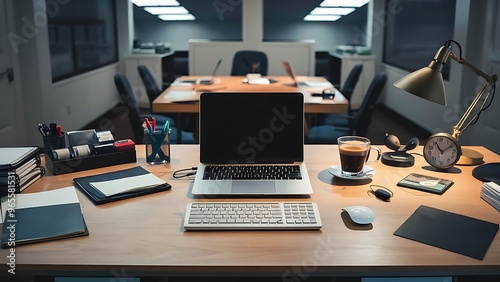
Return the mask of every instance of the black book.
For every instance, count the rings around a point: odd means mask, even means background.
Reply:
[[[137,165],[136,167],[117,171],[73,179],[75,186],[77,187],[96,205],[120,200],[163,191],[171,189],[171,185],[158,178],[145,169]],[[141,178],[140,184],[135,186],[131,186],[138,178]],[[105,186],[110,186],[114,188],[113,191],[105,189]],[[110,185],[103,185],[105,184],[112,184]]]
[[[11,197],[6,196],[2,198],[2,220],[3,220],[1,244],[2,248],[12,248],[19,245],[89,235],[77,195],[74,187],[66,187],[66,188],[34,193],[16,195],[14,204]]]
[[[0,196],[9,194],[10,193],[20,193],[37,180],[42,177],[45,173],[45,168],[42,166],[36,166],[20,176],[17,174],[13,173],[7,176],[0,176]]]
[[[27,162],[33,159],[39,158],[39,148],[35,146],[33,147],[0,147],[0,171],[4,174],[5,172],[12,171],[19,168]]]

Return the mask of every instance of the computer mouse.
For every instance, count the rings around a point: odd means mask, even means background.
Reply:
[[[344,211],[346,211],[353,222],[359,224],[369,224],[373,222],[374,218],[374,213],[370,208],[363,206],[349,206],[342,209]]]

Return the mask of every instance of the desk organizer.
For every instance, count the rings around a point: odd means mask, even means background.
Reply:
[[[130,150],[113,152],[100,155],[94,155],[85,157],[68,159],[62,160],[54,160],[50,154],[45,154],[45,165],[50,172],[54,175],[56,175],[86,170],[121,164],[127,163],[131,163],[136,162],[136,149]]]

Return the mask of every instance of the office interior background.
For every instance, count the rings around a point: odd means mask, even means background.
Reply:
[[[80,129],[121,102],[113,81],[114,73],[125,73],[125,60],[131,53],[135,42],[164,42],[170,44],[171,51],[187,54],[192,74],[194,65],[208,75],[213,65],[203,58],[196,61],[190,53],[190,40],[211,40],[214,46],[207,56],[219,56],[224,59],[219,74],[228,76],[232,55],[238,49],[262,49],[270,43],[297,42],[314,42],[314,52],[335,52],[338,45],[353,44],[366,46],[376,58],[376,72],[385,71],[388,75],[388,81],[378,102],[430,132],[443,131],[449,133],[485,81],[454,61],[449,60],[449,79],[445,82],[448,105],[442,106],[419,98],[395,88],[392,84],[411,71],[400,66],[410,61],[426,67],[432,58],[418,56],[424,49],[434,54],[447,39],[439,36],[444,31],[443,22],[450,19],[442,15],[452,13],[451,38],[461,43],[463,56],[471,63],[488,73],[500,73],[500,5],[497,0],[476,1],[468,0],[431,0],[410,1],[424,10],[417,13],[404,8],[405,0],[372,0],[366,5],[336,22],[305,22],[301,18],[322,1],[278,0],[244,0],[240,1],[214,0],[209,1],[179,0],[197,19],[193,21],[162,21],[138,8],[128,0],[109,0],[109,8],[103,9],[98,1],[87,1],[84,7],[78,7],[77,12],[101,15],[114,14],[117,28],[104,30],[115,46],[116,54],[111,57],[104,48],[100,61],[112,61],[87,72],[84,68],[70,76],[54,73],[54,51],[48,43],[56,39],[47,18],[61,16],[71,1],[65,0],[0,0],[0,74],[11,67],[14,79],[10,83],[5,74],[0,80],[2,102],[0,106],[0,146],[43,144],[36,127],[38,123],[57,121],[66,131]],[[500,102],[497,97],[476,124],[465,131],[458,140],[464,145],[481,145],[500,154]],[[313,61],[297,65],[298,75],[316,75]],[[281,66],[270,66],[270,75],[285,75]],[[428,4],[440,4],[441,10],[425,10]],[[402,54],[388,63],[387,54]],[[416,44],[402,46],[400,40]]]

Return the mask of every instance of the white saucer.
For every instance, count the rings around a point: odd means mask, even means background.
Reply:
[[[374,175],[375,175],[375,171],[372,167],[368,166],[365,166],[362,173],[358,175],[354,176],[350,176],[342,174],[341,169],[341,165],[339,164],[340,165],[335,165],[328,168],[328,172],[337,177],[345,179],[360,180],[364,179],[368,179]]]

